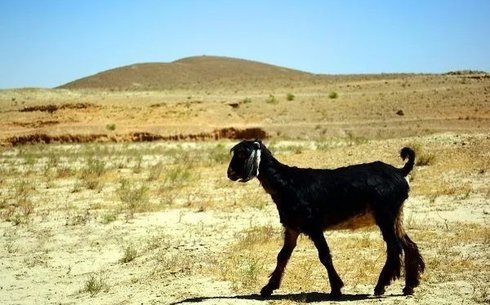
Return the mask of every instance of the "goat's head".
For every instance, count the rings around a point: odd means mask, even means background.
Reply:
[[[234,181],[245,182],[250,180],[259,175],[259,168],[261,157],[261,153],[262,143],[258,140],[254,140],[252,141],[243,141],[234,146],[231,150],[232,158],[229,165],[227,172],[228,178]]]

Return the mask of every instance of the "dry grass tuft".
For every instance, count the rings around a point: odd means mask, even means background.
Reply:
[[[109,285],[108,285],[106,280],[102,275],[96,274],[90,274],[84,285],[84,287],[79,291],[83,293],[88,293],[93,297],[100,293],[101,292],[105,292],[109,291]]]
[[[267,278],[267,263],[274,261],[275,255],[274,253],[278,248],[280,244],[280,233],[275,230],[270,226],[262,226],[260,227],[252,227],[238,234],[237,237],[238,241],[228,249],[224,257],[218,261],[219,267],[218,271],[219,275],[222,280],[230,281],[234,290],[238,292],[259,290],[261,282]],[[216,274],[216,269],[211,273]]]

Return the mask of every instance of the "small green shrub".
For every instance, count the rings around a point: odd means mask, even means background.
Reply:
[[[234,286],[253,287],[258,281],[259,276],[265,268],[261,258],[250,256],[248,257],[244,257],[238,260],[237,269],[238,267],[239,276],[240,280],[239,283],[233,282]]]
[[[106,164],[103,160],[97,159],[93,157],[88,157],[86,166],[82,171],[82,177],[87,176],[95,176],[99,177],[103,175],[104,174],[106,170],[105,165],[106,167]]]
[[[142,166],[143,158],[140,154],[137,158],[135,166],[133,168],[133,173],[138,174],[142,172],[143,167]]]
[[[99,159],[97,159],[91,156],[87,160],[86,166],[82,169],[81,174],[81,179],[82,183],[87,189],[94,190],[101,190],[103,185],[100,178],[104,174],[106,170],[105,166],[106,166],[105,162]]]
[[[295,95],[291,93],[288,93],[286,99],[287,97],[287,101],[293,101],[295,99]]]
[[[230,252],[225,253],[223,260],[219,262],[219,273],[224,280],[231,282],[232,288],[236,291],[241,291],[249,289],[257,285],[257,281],[261,278],[265,277],[267,271],[265,267],[269,264],[264,263],[269,255],[267,253],[272,253],[270,250],[279,244],[279,234],[270,226],[264,226],[262,227],[252,227],[238,234],[238,240],[231,248]]]
[[[163,164],[161,161],[156,164],[150,167],[149,174],[147,180],[150,181],[154,181],[159,179],[163,171]]]
[[[107,124],[106,127],[107,130],[114,131],[116,128],[116,124],[112,123],[111,124]]]
[[[17,182],[14,186],[15,190],[15,198],[20,201],[20,200],[27,199],[27,198],[34,189],[34,187],[30,181],[24,180],[22,180]]]
[[[170,168],[166,171],[166,175],[164,179],[164,185],[169,188],[173,189],[182,187],[192,180],[193,178],[192,164],[186,162],[178,164],[172,168]]]
[[[122,262],[120,263],[128,263],[134,260],[137,256],[137,251],[134,247],[134,246],[130,244],[123,249],[123,256],[120,261]]]
[[[89,295],[94,296],[99,293],[103,291],[108,291],[109,287],[105,280],[100,275],[92,274],[91,274],[85,283],[85,284],[81,292],[85,292],[91,294]]]
[[[230,154],[223,143],[220,143],[210,150],[209,155],[209,159],[215,163],[225,163],[228,161]]]
[[[435,155],[433,153],[429,153],[424,150],[421,144],[417,143],[411,143],[413,144],[408,144],[407,146],[413,149],[415,153],[415,159],[416,157],[415,164],[417,166],[427,166],[432,165],[435,163],[436,159]]]
[[[82,188],[83,185],[81,181],[76,181],[73,185],[71,191],[71,193],[77,193],[81,192]]]
[[[57,177],[60,178],[65,178],[73,176],[75,173],[76,172],[69,167],[67,166],[60,166],[62,167],[57,167]]]
[[[117,220],[117,216],[116,213],[112,212],[108,212],[102,215],[101,223],[106,224],[113,222]]]
[[[31,194],[35,189],[29,181],[21,180],[14,185],[14,193],[10,198],[10,196],[2,198],[2,201],[0,201],[0,208],[6,211],[0,211],[0,217],[5,220],[10,222],[16,226],[21,224],[25,224],[29,223],[30,219],[30,215],[34,212],[34,205],[31,199]],[[10,204],[7,202],[14,200],[14,204]]]
[[[354,146],[367,143],[369,142],[368,139],[362,136],[355,135],[352,131],[348,131],[346,132],[347,136],[347,142],[348,146]]]
[[[191,172],[186,165],[177,165],[177,166],[167,172],[167,176],[165,178],[165,183],[170,186],[176,186],[184,184],[184,182],[188,180],[190,177],[192,173]]]
[[[334,99],[338,98],[338,93],[334,91],[331,91],[328,95],[328,96],[330,99]]]
[[[416,155],[416,160],[415,165],[418,166],[426,166],[433,165],[435,162],[435,155],[431,153],[425,153],[420,155],[417,157]]]
[[[279,101],[275,96],[271,94],[266,100],[266,103],[271,104],[277,104]]]
[[[148,192],[148,188],[144,185],[138,186],[131,185],[129,181],[125,179],[120,181],[120,186],[117,190],[117,193],[121,201],[128,211],[128,216],[132,218],[135,212],[141,212],[148,208],[149,202]]]

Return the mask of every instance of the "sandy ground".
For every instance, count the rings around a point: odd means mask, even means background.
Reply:
[[[386,296],[377,299],[371,294],[384,257],[384,247],[377,230],[342,231],[326,232],[336,263],[345,282],[344,295],[340,300],[329,300],[328,284],[323,267],[316,265],[308,271],[292,262],[316,263],[316,253],[312,244],[305,238],[301,239],[281,288],[267,301],[256,295],[266,281],[279,248],[276,241],[260,246],[268,258],[263,269],[246,284],[235,282],[225,275],[235,270],[221,270],[234,263],[230,251],[248,229],[268,227],[280,240],[281,230],[275,206],[263,193],[257,181],[242,185],[227,181],[225,174],[227,159],[210,164],[196,162],[202,174],[184,186],[174,204],[146,210],[129,215],[117,196],[120,175],[141,180],[150,188],[150,203],[158,202],[153,188],[164,180],[165,174],[151,183],[144,179],[157,160],[173,167],[173,161],[160,153],[174,148],[194,152],[216,146],[214,142],[180,145],[170,143],[106,144],[99,152],[105,161],[112,154],[105,165],[111,169],[103,175],[103,186],[93,189],[77,185],[81,180],[78,172],[63,177],[58,170],[69,164],[75,169],[83,167],[85,157],[80,156],[85,145],[55,145],[38,148],[5,148],[0,153],[2,205],[0,227],[0,304],[293,304],[297,303],[374,304],[489,304],[490,258],[488,249],[490,238],[489,173],[488,161],[489,134],[465,135],[444,134],[430,137],[372,141],[358,144],[341,144],[337,147],[321,151],[319,142],[279,142],[274,144],[279,158],[286,163],[317,166],[319,162],[327,166],[379,159],[401,165],[396,153],[385,147],[401,147],[402,143],[422,143],[431,151],[454,157],[452,165],[441,159],[433,165],[417,167],[412,183],[412,193],[405,205],[405,225],[419,245],[427,263],[427,270],[414,296],[401,296],[403,281],[399,279],[388,288]],[[376,265],[364,281],[357,282],[352,267],[364,264],[360,249],[342,245],[350,240],[365,240],[373,258],[370,262]],[[121,152],[137,151],[143,161],[141,171],[134,170],[138,164]],[[311,272],[314,279],[295,287],[296,273]],[[422,186],[437,178],[446,183],[434,190]],[[54,156],[72,156],[62,159],[51,169],[45,167]],[[127,262],[123,261],[126,249],[135,249],[135,255]],[[466,172],[460,171],[467,161],[475,165]],[[233,143],[218,143],[225,153]],[[439,168],[446,170],[447,177],[440,176]],[[92,290],[86,286],[90,283],[99,287]],[[372,157],[366,152],[374,152],[378,157]]]

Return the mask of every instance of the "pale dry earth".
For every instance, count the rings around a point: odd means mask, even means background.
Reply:
[[[397,151],[406,144],[423,145],[426,154],[433,153],[437,156],[432,164],[416,168],[412,176],[412,193],[405,205],[405,223],[414,240],[418,242],[427,263],[427,270],[414,296],[406,297],[401,295],[403,281],[399,280],[389,287],[386,297],[378,298],[371,296],[374,284],[384,259],[384,245],[377,229],[326,232],[337,268],[346,284],[344,298],[330,301],[325,271],[317,261],[315,249],[308,239],[302,238],[293,256],[282,286],[269,301],[261,299],[257,294],[273,267],[275,256],[279,249],[281,232],[275,207],[255,180],[246,185],[228,182],[225,175],[227,151],[233,142],[180,143],[90,144],[35,146],[3,149],[0,156],[1,168],[2,220],[0,224],[0,265],[2,277],[0,304],[291,304],[303,302],[349,304],[483,304],[489,301],[490,260],[488,246],[490,240],[489,215],[490,178],[489,163],[490,134],[461,135],[440,134],[424,137],[366,141],[354,143],[341,140],[327,142],[305,141],[282,141],[269,143],[282,162],[304,166],[331,167],[380,159],[401,166]],[[193,162],[192,170],[199,169],[200,175],[187,180],[171,203],[161,201],[167,196],[156,189],[165,182],[165,171],[155,180],[148,181],[152,166],[161,162],[164,168],[170,170],[181,153],[204,154],[218,149],[225,157],[209,164],[208,157]],[[138,184],[145,184],[149,189],[149,207],[131,216],[118,194],[122,176]],[[82,179],[76,171],[82,167],[94,149],[105,162],[106,172],[99,178],[102,185],[92,189],[84,185],[76,186]],[[250,244],[253,252],[232,253],[244,235],[257,228],[273,236]],[[22,206],[19,181],[28,183],[25,197],[32,205],[32,210],[27,216],[18,210],[7,216],[9,209]],[[93,294],[85,287],[90,279],[100,280],[103,286]],[[135,256],[130,262],[122,262],[127,247],[137,250]],[[256,257],[261,266],[256,269],[250,269],[249,257]],[[62,156],[52,168],[46,168],[54,156]],[[60,174],[65,167],[72,168],[75,172],[66,176]],[[440,185],[428,186],[434,179],[440,180]]]

